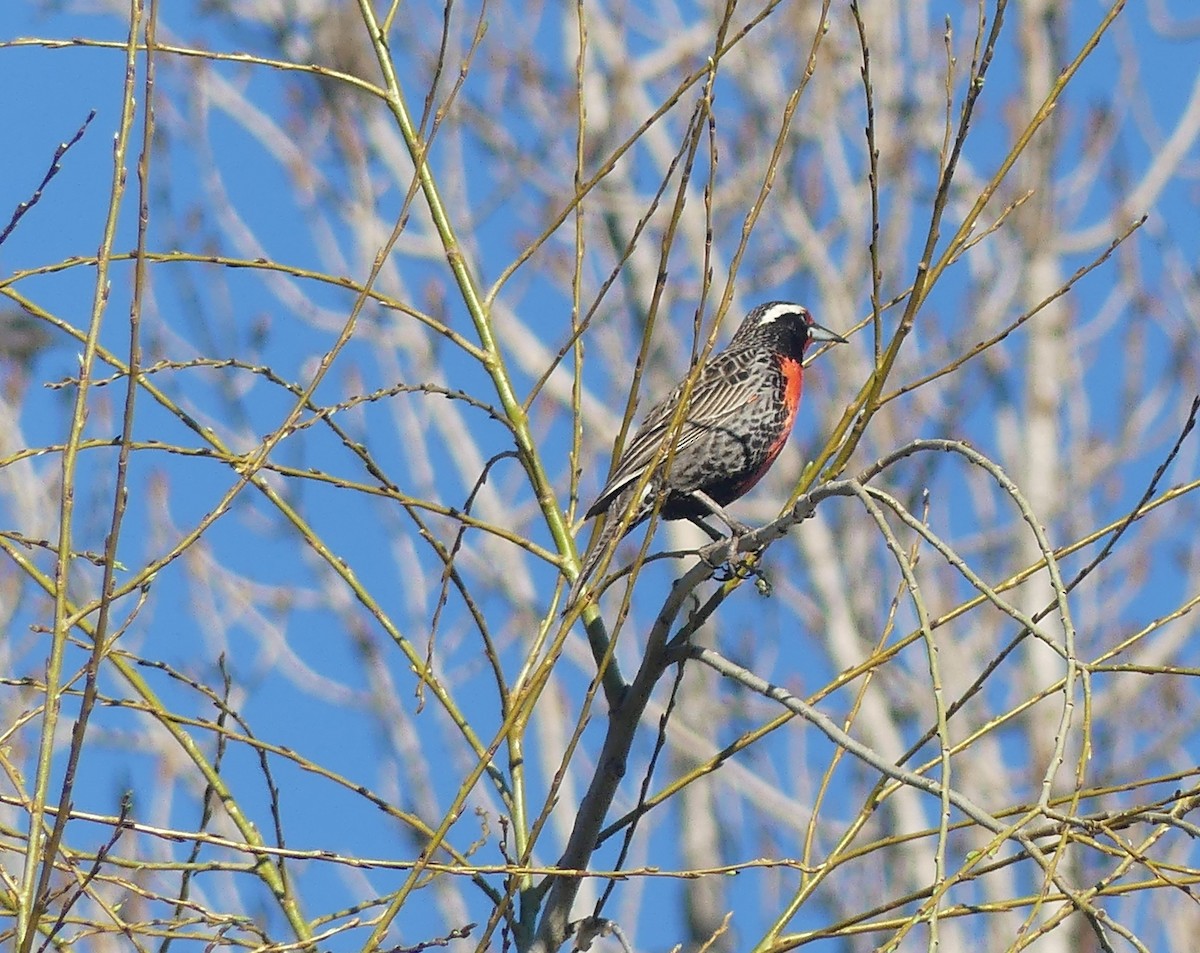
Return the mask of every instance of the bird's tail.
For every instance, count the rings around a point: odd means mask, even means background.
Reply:
[[[609,547],[620,524],[619,513],[610,511],[606,520],[599,533],[595,534],[591,544],[582,557],[580,572],[573,582],[567,596],[564,609],[569,609],[579,597],[585,584],[591,578]]]

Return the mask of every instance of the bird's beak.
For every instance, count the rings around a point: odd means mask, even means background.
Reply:
[[[811,341],[823,341],[844,344],[849,342],[847,338],[818,324],[813,323],[808,326],[808,336]]]

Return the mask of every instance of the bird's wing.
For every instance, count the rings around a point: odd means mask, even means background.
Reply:
[[[723,422],[762,397],[756,375],[752,374],[751,355],[740,351],[726,351],[717,355],[701,369],[692,388],[686,417],[680,425],[675,443],[675,455],[710,433]],[[611,477],[585,515],[589,518],[603,511],[622,490],[639,479],[648,467],[654,464],[669,433],[678,403],[686,382],[682,382],[665,398],[653,406],[626,446]]]

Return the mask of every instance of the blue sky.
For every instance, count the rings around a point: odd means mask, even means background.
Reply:
[[[367,613],[344,604],[345,589],[260,495],[246,491],[194,552],[163,572],[123,638],[126,648],[216,686],[216,653],[229,657],[237,708],[264,741],[291,748],[407,810],[423,798],[403,743],[409,733],[427,759],[443,752],[449,771],[431,776],[432,800],[444,808],[469,757],[436,709],[417,715],[409,666]],[[0,276],[96,253],[107,202],[124,64],[120,51],[0,44],[1,199],[10,208],[29,197],[58,143],[70,137],[94,108],[97,117],[42,197],[0,251]],[[1068,418],[1063,429],[1102,445],[1127,403],[1128,378],[1129,326],[1140,322],[1146,379],[1180,379],[1147,424],[1147,444],[1098,488],[1114,520],[1138,497],[1183,421],[1196,366],[1179,360],[1181,338],[1194,349],[1198,318],[1173,296],[1172,255],[1200,261],[1195,142],[1185,163],[1155,203],[1147,229],[1107,269],[1140,269],[1151,304],[1126,307],[1086,350],[1087,436]],[[161,139],[150,236],[153,249],[239,256],[229,225],[207,218],[209,161],[219,166],[230,200],[273,260],[315,269],[324,261],[313,224],[319,217],[286,166],[211,104],[193,145],[185,140],[191,102],[185,64],[162,65],[158,109]],[[304,380],[354,301],[346,290],[304,283],[307,301],[326,312],[297,319],[283,293],[259,272],[197,264],[158,266],[153,316],[143,329],[150,358],[236,357],[269,364],[286,380]],[[1063,137],[1082,141],[1095,110],[1115,104],[1121,131],[1116,156],[1083,198],[1071,199],[1069,147],[1058,190],[1078,232],[1112,207],[1123,169],[1136,180],[1193,95],[1200,45],[1196,32],[1163,37],[1138,9],[1129,11],[1083,70],[1061,108]],[[438,565],[396,505],[353,491],[293,478],[277,483],[374,595],[402,633],[423,647],[436,598]],[[746,589],[736,595],[723,630],[727,655],[754,654],[755,671],[798,690],[814,690],[839,670],[835,658],[808,648],[811,585],[785,574],[800,563],[778,555],[782,596],[764,603]],[[136,455],[120,559],[138,567],[202,517],[235,479],[224,464],[149,451]],[[400,827],[345,789],[276,758],[271,761],[291,846],[381,857],[411,857],[416,849]],[[423,474],[456,506],[470,488],[444,430],[404,431],[432,398],[401,395],[339,417],[389,471],[412,479],[405,491],[421,493]],[[277,424],[291,407],[288,395],[259,378],[213,372],[162,373],[161,384],[203,423],[213,422],[243,450]],[[123,789],[151,792],[168,767],[159,750],[139,744],[140,715],[102,707],[75,801],[78,808],[111,813]],[[318,395],[329,403],[423,371],[416,355],[381,345],[395,316],[368,307],[362,327]],[[498,722],[498,701],[463,604],[452,597],[440,626],[439,650],[467,712],[487,739]],[[58,340],[30,368],[20,419],[23,438],[38,446],[62,440],[72,391],[39,386],[75,373],[77,346]],[[992,426],[1022,382],[1020,345],[1014,341],[987,387],[940,417],[947,430],[902,436],[962,436],[987,452],[1002,454],[1003,435]],[[491,281],[531,235],[528,214],[560,183],[539,181],[505,199],[469,238],[480,275]],[[1185,532],[1145,555],[1143,586],[1120,610],[1130,628],[1170,609],[1196,589]],[[1018,123],[1004,99],[1020,77],[1021,55],[1010,40],[1001,46],[966,155],[979,174],[989,175]],[[522,270],[501,300],[523,314],[545,315],[543,344],[554,351],[565,339],[568,305],[551,270],[572,236],[569,223],[554,245]],[[315,916],[396,887],[403,875],[347,870],[300,864],[307,914]],[[814,779],[789,776],[798,761],[821,765],[825,741],[798,731],[749,752],[739,764],[804,801]],[[798,443],[807,449],[837,416],[833,385],[864,366],[865,334],[846,352],[827,353],[813,371]],[[120,18],[41,12],[23,3],[6,12],[0,36],[125,38]],[[238,63],[214,68],[288,131],[301,113],[295,76]],[[94,272],[73,267],[20,281],[18,290],[80,328],[89,318]],[[263,26],[207,20],[183,8],[169,10],[170,25],[191,44],[223,50],[273,51],[275,36]],[[101,549],[112,502],[106,494],[116,450],[86,453],[76,527],[81,547]],[[277,462],[370,482],[336,437],[316,427],[280,446]],[[939,333],[952,340],[968,279],[951,276],[930,302],[912,373],[938,365]],[[732,860],[801,844],[732,800],[725,810]],[[952,505],[977,493],[960,473],[914,469],[948,505],[932,519],[969,539],[982,510]],[[452,326],[470,332],[439,259],[396,256],[419,307],[445,293]],[[731,887],[741,940],[757,936],[767,921],[755,898],[791,890],[791,879],[742,874]],[[272,826],[256,757],[234,745],[225,770],[263,831]],[[134,806],[140,820],[191,829],[198,823],[195,792],[184,774],[168,799]],[[544,601],[526,618],[495,594],[486,597],[507,664],[514,664]],[[46,623],[45,607],[30,596],[12,627],[13,656],[21,674],[37,670],[42,645],[28,627]],[[548,401],[538,406],[556,491],[567,500],[566,418]],[[101,340],[120,354],[126,349],[131,266],[114,265],[112,299]],[[188,446],[201,445],[174,417],[142,399],[138,434]],[[498,463],[488,485],[520,515],[535,512],[516,463]],[[1102,272],[1084,279],[1069,300],[1079,321],[1104,313],[1113,285]],[[446,924],[432,903],[413,903],[397,922],[405,943],[434,936]],[[93,437],[119,433],[122,389],[97,390],[88,429]],[[148,676],[173,708],[212,717],[212,708],[184,683],[152,670]],[[643,836],[641,862],[674,867],[673,828],[665,824]],[[628,381],[596,361],[585,372],[589,385],[617,411]],[[462,157],[469,197],[490,197],[495,187],[483,149]],[[509,446],[501,426],[464,410],[483,459]],[[470,360],[447,358],[448,385],[488,396],[486,377]],[[679,934],[675,914],[636,929],[642,948],[668,947]],[[690,318],[678,301],[672,316],[679,336],[660,343],[666,361],[685,362]],[[352,277],[363,279],[370,255],[331,214]],[[1070,9],[1066,46],[1074,50],[1102,11],[1082,2]],[[577,657],[561,674],[573,718],[590,673]],[[550,55],[565,26],[544,10],[530,45]],[[134,245],[136,177],[131,172],[116,249]],[[332,184],[316,201],[331,201],[346,172],[330,147],[315,159]],[[626,810],[651,746],[647,726],[616,813]],[[819,295],[814,277],[798,272],[764,295]],[[767,717],[759,701],[722,686],[724,704],[745,707],[747,726]],[[651,879],[643,911],[677,900],[678,884]],[[395,684],[395,712],[372,709],[383,675]],[[467,811],[451,839],[465,848],[483,822]],[[940,418],[906,397],[898,410],[930,428]],[[1195,454],[1186,449],[1167,484],[1195,478]],[[1113,94],[1133,62],[1139,95],[1124,101]],[[865,276],[847,276],[860,316],[868,310]],[[731,218],[716,239],[727,260],[741,222]],[[1162,768],[1196,759],[1195,744],[1161,755]],[[3,523],[33,532],[8,498],[0,506]],[[402,194],[381,182],[378,204],[394,215]],[[47,455],[34,461],[39,478],[50,485],[57,467]],[[607,461],[596,428],[585,434],[593,461]],[[499,861],[495,816],[481,859]],[[823,923],[821,908],[802,911],[796,929]],[[228,602],[247,594],[234,579],[251,580],[251,597],[239,613]],[[616,306],[597,320],[635,329]],[[584,734],[587,752],[596,752],[600,716]],[[830,136],[860,137],[861,115]],[[534,810],[546,779],[531,763]],[[603,479],[594,465],[584,479],[585,498]],[[542,565],[531,576],[549,591],[554,573]],[[1156,927],[1148,917],[1137,922],[1152,949]],[[1104,591],[1079,594],[1084,608],[1104,602]],[[420,573],[422,586],[397,585],[399,573]],[[1087,249],[1065,260],[1068,271],[1096,254]],[[851,580],[876,585],[869,571],[851,566]],[[903,287],[908,273],[891,272],[884,287]],[[515,103],[510,129],[520,139],[523,120]],[[1001,740],[1009,752],[1024,741],[1016,731]],[[722,131],[735,140],[736,116],[725,116]],[[80,832],[79,844],[102,841],[103,832]],[[757,644],[763,632],[779,634],[769,651]],[[605,256],[598,251],[588,267],[604,275]],[[1194,651],[1182,650],[1173,662],[1196,665]],[[633,628],[648,621],[652,608],[638,607]],[[597,864],[612,862],[612,844],[597,854]],[[636,660],[630,631],[621,651]],[[672,280],[696,281],[684,265]],[[919,706],[906,727],[922,729]],[[1053,529],[1080,531],[1067,517]]]

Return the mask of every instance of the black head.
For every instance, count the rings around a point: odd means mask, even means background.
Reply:
[[[759,305],[750,311],[739,327],[730,343],[730,347],[761,343],[780,348],[797,357],[801,357],[811,341],[827,341],[837,343],[848,343],[846,338],[816,323],[807,309],[801,305],[789,302],[774,301]]]

